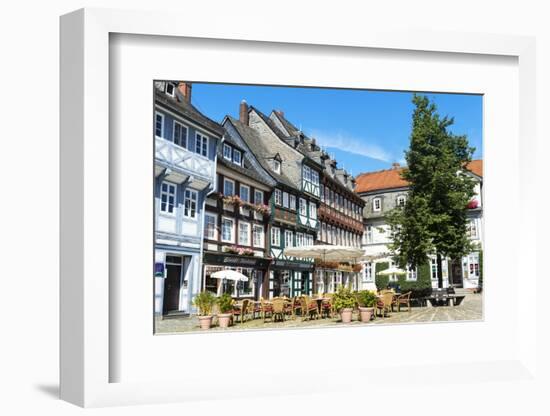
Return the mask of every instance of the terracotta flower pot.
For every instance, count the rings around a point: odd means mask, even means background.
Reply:
[[[210,329],[212,322],[212,316],[199,316],[198,318],[199,320],[200,328],[203,329]]]
[[[370,307],[359,307],[360,315],[361,322],[370,322],[371,319],[374,311],[374,308]]]
[[[225,313],[227,314],[218,314],[218,323],[220,328],[228,328],[231,320],[231,314],[229,313]]]
[[[342,324],[343,323],[350,323],[352,319],[352,315],[353,309],[351,308],[343,308],[340,313],[341,315]]]

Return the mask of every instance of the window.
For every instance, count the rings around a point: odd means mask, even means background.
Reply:
[[[223,145],[223,157],[226,159],[231,161],[232,159],[232,147],[225,143]]]
[[[472,219],[469,221],[468,228],[468,234],[470,238],[476,239],[478,238],[478,234],[477,225],[476,219]]]
[[[299,200],[299,211],[300,215],[307,216],[307,203],[305,199],[301,198]]]
[[[233,162],[238,165],[240,166],[242,162],[242,155],[240,150],[234,149],[233,150]]]
[[[379,198],[374,198],[373,201],[373,211],[380,211],[381,209],[381,199]]]
[[[280,246],[280,229],[276,227],[272,227],[271,230],[271,245],[274,246]]]
[[[293,232],[289,230],[285,230],[285,247],[293,247],[294,245],[293,236]]]
[[[282,195],[281,190],[277,189],[275,189],[274,196],[274,203],[277,205],[281,205],[282,201]]]
[[[406,280],[414,281],[417,280],[417,270],[418,269],[407,266],[407,269]]]
[[[327,224],[323,223],[321,225],[321,241],[326,242],[326,225]]]
[[[208,137],[200,133],[196,133],[196,137],[195,150],[196,153],[206,157],[208,156]]]
[[[308,166],[304,166],[303,169],[303,177],[305,181],[310,182],[311,182],[311,170]]]
[[[305,240],[306,246],[312,246],[314,243],[314,239],[313,235],[309,234],[305,236]]]
[[[255,190],[254,195],[254,203],[257,204],[263,204],[264,202],[264,196],[263,191],[259,190]]]
[[[233,243],[234,241],[234,220],[229,218],[222,218],[222,242],[229,242]]]
[[[274,159],[273,162],[273,169],[275,173],[280,174],[281,172],[281,163],[279,161]]]
[[[319,175],[317,171],[312,170],[311,173],[311,182],[316,185],[320,184],[319,183]]]
[[[161,212],[170,214],[174,214],[175,205],[176,189],[176,185],[167,182],[163,182],[161,186]]]
[[[401,195],[397,197],[396,205],[399,207],[404,207],[405,205],[405,196]]]
[[[325,187],[323,186],[321,186],[320,189],[320,198],[323,203],[325,200],[324,194],[325,195],[324,191]]]
[[[370,262],[366,262],[364,265],[364,281],[368,282],[372,282],[373,278],[372,271],[372,263]]]
[[[250,202],[249,193],[250,195],[250,190],[249,186],[243,185],[241,183],[240,188],[240,196],[241,200],[248,202]]]
[[[335,205],[334,194],[334,192],[331,188],[330,193],[330,202],[332,207],[336,206]]]
[[[185,195],[184,206],[184,217],[195,219],[196,218],[196,214],[198,194],[195,190],[185,190],[184,197]]]
[[[327,225],[327,243],[332,244],[332,229],[331,225]]]
[[[297,247],[301,247],[304,246],[304,234],[302,233],[297,233],[296,236],[296,245]]]
[[[469,278],[471,279],[475,279],[479,278],[480,274],[479,263],[479,253],[476,252],[472,253],[468,256],[469,270]]]
[[[287,192],[283,192],[282,197],[282,203],[283,207],[288,208],[289,208],[289,194]]]
[[[235,191],[235,185],[234,181],[230,180],[231,179],[224,178],[224,192],[223,192],[225,196],[233,196]]]
[[[176,145],[187,148],[187,141],[188,131],[187,127],[180,123],[176,121],[174,121],[173,137],[173,141]]]
[[[161,113],[156,112],[155,115],[155,136],[162,137],[163,137],[164,133],[164,115]]]
[[[315,203],[311,202],[309,203],[310,217],[310,218],[315,219],[317,219],[317,207]]]
[[[296,209],[296,196],[291,194],[290,193],[289,200],[290,204],[289,205],[290,209],[295,211]]]
[[[213,240],[217,240],[217,231],[216,227],[217,217],[215,214],[207,213],[205,213],[204,236],[206,239]]]
[[[174,97],[175,91],[175,86],[173,83],[167,82],[165,84],[165,92],[166,94],[171,96]]]
[[[264,230],[263,226],[259,225],[253,225],[253,243],[254,247],[262,247],[262,249],[265,245],[264,240]]]
[[[246,222],[243,222],[239,221],[239,237],[238,239],[239,245],[244,245],[249,246],[250,244],[250,224]]]
[[[430,266],[430,271],[431,279],[433,280],[437,280],[438,269],[437,260],[436,258],[431,258],[430,262],[431,268]]]

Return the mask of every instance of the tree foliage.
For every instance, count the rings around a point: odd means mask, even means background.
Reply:
[[[470,241],[467,235],[467,205],[473,196],[475,183],[470,176],[462,173],[466,164],[470,162],[475,148],[470,147],[466,136],[454,135],[448,128],[454,123],[452,118],[440,117],[434,104],[425,96],[414,95],[413,100],[415,107],[412,119],[412,131],[410,139],[410,146],[405,155],[407,166],[402,173],[402,177],[410,183],[410,191],[404,207],[395,208],[388,216],[392,239],[390,246],[395,260],[402,269],[408,266],[416,267],[428,263],[430,254],[438,253],[438,257],[460,258],[470,251]]]

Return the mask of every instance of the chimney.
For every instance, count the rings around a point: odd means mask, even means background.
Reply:
[[[400,167],[400,163],[396,162],[395,162],[393,163],[392,164],[392,169],[399,169]]]
[[[284,112],[281,110],[277,110],[276,112],[282,117],[284,118]]]
[[[247,126],[249,125],[249,119],[248,106],[246,100],[242,100],[240,104],[239,119],[241,123]]]
[[[191,99],[192,85],[191,83],[183,82],[179,82],[178,86],[179,92],[183,95],[184,99],[187,103],[191,103]]]

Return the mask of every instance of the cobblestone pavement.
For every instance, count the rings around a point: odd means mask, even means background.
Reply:
[[[359,322],[358,317],[355,313],[351,324],[345,324],[339,323],[339,318],[304,320],[299,317],[281,322],[265,322],[261,319],[250,320],[243,323],[238,323],[227,329],[219,329],[214,318],[214,326],[208,331],[240,331],[248,329],[314,328],[347,325],[373,325],[399,323],[477,320],[482,319],[482,294],[468,294],[460,306],[418,307],[412,307],[411,313],[404,309],[400,312],[394,312],[384,318],[379,317],[366,324]],[[196,316],[188,317],[163,319],[156,317],[155,326],[157,334],[169,334],[201,331],[198,325],[198,320]]]

